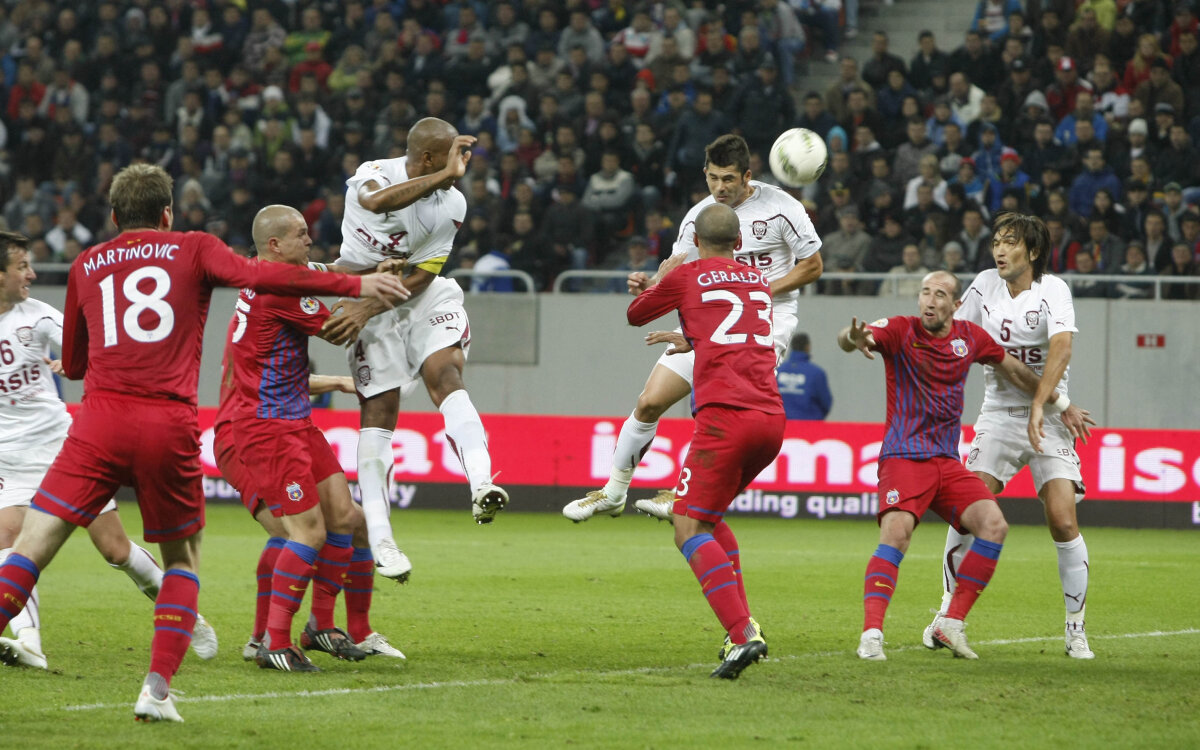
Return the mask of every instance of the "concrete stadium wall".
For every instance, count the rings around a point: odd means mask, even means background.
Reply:
[[[577,294],[527,296],[494,294],[466,297],[473,338],[466,381],[476,407],[483,413],[623,416],[630,412],[659,351],[643,345],[645,331],[675,326],[673,317],[639,331],[624,323],[628,296]],[[1138,302],[1083,299],[1076,302],[1078,328],[1070,374],[1071,399],[1088,408],[1101,425],[1145,428],[1200,429],[1200,305],[1184,302]],[[885,409],[883,364],[840,352],[835,343],[836,332],[855,316],[865,320],[915,312],[915,301],[890,297],[801,297],[799,326],[813,338],[813,359],[828,371],[835,402],[829,419],[848,422],[881,422]],[[216,290],[207,327],[199,391],[200,404],[216,405],[223,340],[236,295],[232,290]],[[344,351],[316,340],[309,347],[319,372],[333,374],[347,371]],[[980,368],[968,381],[966,421],[972,421],[983,394]],[[61,309],[66,290],[60,286],[35,289],[35,296]],[[430,411],[434,408],[422,388],[401,407],[409,411]],[[1162,336],[1162,347],[1138,346],[1139,335]],[[66,383],[67,400],[77,401],[82,393],[79,383]],[[334,407],[355,409],[353,397],[337,394]],[[688,417],[687,403],[680,403],[666,416]]]

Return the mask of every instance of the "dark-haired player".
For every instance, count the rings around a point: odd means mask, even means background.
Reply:
[[[1090,568],[1086,545],[1077,525],[1076,504],[1085,496],[1075,441],[1089,436],[1087,413],[1071,404],[1067,396],[1068,372],[1076,326],[1070,286],[1056,276],[1044,273],[1051,246],[1048,230],[1041,218],[1010,212],[997,218],[993,230],[992,255],[997,267],[979,273],[963,296],[955,317],[982,326],[997,343],[1040,375],[1037,392],[1031,397],[987,368],[985,394],[966,465],[997,495],[1022,467],[1028,466],[1057,551],[1059,575],[1066,609],[1065,652],[1074,659],[1095,658],[1086,638],[1084,615]],[[972,541],[951,527],[948,532],[943,560],[944,596],[938,612],[944,614],[955,591],[956,571]],[[1068,406],[1060,415],[1043,415],[1043,403],[1052,396]],[[932,649],[939,646],[929,625],[923,635],[923,644]],[[1043,442],[1030,441],[1027,430],[1034,429]]]
[[[673,252],[685,262],[696,259],[695,222],[700,212],[717,203],[734,209],[740,223],[741,243],[734,251],[735,261],[759,270],[768,281],[773,302],[772,336],[778,364],[784,357],[796,324],[798,289],[818,278],[822,272],[821,243],[803,205],[783,190],[751,179],[749,147],[739,135],[722,135],[706,147],[704,173],[710,196],[696,204],[683,218]],[[615,447],[610,477],[604,487],[564,506],[563,516],[579,523],[597,514],[620,515],[624,510],[628,488],[636,468],[653,441],[661,414],[693,391],[693,354],[663,354],[654,367],[631,415],[623,424]],[[636,501],[637,509],[664,520],[672,517],[674,494],[663,490],[656,498]],[[631,292],[648,281],[646,273],[634,272],[629,281]]]
[[[735,680],[746,667],[767,655],[767,645],[756,622],[751,618],[744,588],[736,539],[722,517],[733,500],[778,454],[786,421],[774,374],[776,359],[771,323],[772,305],[771,285],[762,271],[741,264],[733,256],[740,236],[739,216],[726,205],[710,205],[695,214],[692,236],[700,259],[685,264],[681,253],[666,261],[657,284],[645,279],[630,288],[639,293],[627,310],[628,323],[639,326],[678,310],[684,338],[694,351],[694,435],[674,492],[673,520],[675,541],[701,584],[702,591],[727,635],[728,643],[722,650],[722,663],[711,676]]]
[[[884,318],[869,325],[855,321],[839,333],[838,344],[846,352],[861,351],[871,360],[878,351],[885,359],[887,382],[886,430],[878,465],[880,543],[867,565],[864,592],[864,624],[857,653],[863,659],[884,660],[882,624],[897,582],[898,570],[916,525],[926,510],[932,510],[954,527],[975,534],[975,540],[957,571],[958,586],[946,611],[935,620],[932,636],[959,657],[978,658],[966,641],[963,620],[993,575],[1008,526],[989,488],[959,462],[958,448],[963,407],[963,391],[970,366],[976,362],[993,365],[1004,376],[1032,394],[1039,386],[1036,374],[1003,349],[978,325],[954,319],[962,283],[951,273],[938,270],[924,277],[918,300],[919,315]]]
[[[118,236],[83,252],[71,267],[65,304],[62,367],[67,378],[85,378],[83,400],[62,449],[39,488],[14,549],[0,570],[0,628],[23,606],[39,576],[77,525],[87,527],[122,484],[135,488],[147,541],[158,542],[166,572],[156,601],[150,667],[133,711],[138,719],[182,721],[168,688],[192,636],[199,590],[198,567],[204,515],[196,399],[204,327],[213,287],[228,286],[278,293],[406,296],[396,277],[383,274],[359,277],[319,272],[280,264],[259,264],[240,257],[210,234],[173,232],[172,179],[155,165],[133,164],[115,176],[108,196]]]

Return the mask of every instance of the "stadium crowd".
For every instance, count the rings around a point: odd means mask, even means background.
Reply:
[[[773,183],[765,156],[777,133],[797,125],[817,131],[829,144],[829,163],[820,181],[799,191],[815,220],[827,271],[918,273],[938,268],[970,273],[991,265],[989,220],[1004,209],[1033,212],[1048,222],[1054,245],[1048,271],[1070,274],[1076,297],[1155,297],[1154,275],[1200,275],[1200,29],[1193,4],[1151,0],[982,0],[960,46],[944,52],[932,32],[920,33],[918,53],[908,62],[889,52],[886,32],[874,31],[869,60],[837,55],[838,42],[857,33],[859,0],[737,0],[711,2],[352,0],[129,0],[90,2],[0,2],[0,45],[4,84],[0,134],[0,203],[7,228],[29,235],[34,262],[71,262],[85,247],[113,236],[106,196],[114,173],[134,160],[158,163],[174,176],[176,229],[209,231],[247,253],[253,216],[266,203],[299,207],[312,229],[314,261],[337,257],[346,180],[364,160],[403,155],[410,125],[422,116],[437,116],[480,138],[461,188],[471,206],[451,265],[523,269],[544,291],[563,270],[593,268],[645,270],[669,253],[681,212],[707,194],[701,171],[704,146],[722,133],[739,132],[752,147],[755,178]],[[835,64],[839,74],[826,91],[807,91],[805,70]],[[879,282],[831,281],[821,283],[823,293],[873,293]],[[1200,297],[1200,284],[1161,284],[1162,298]],[[1129,276],[1118,282],[1080,278],[1093,274]],[[906,295],[899,281],[881,288]]]

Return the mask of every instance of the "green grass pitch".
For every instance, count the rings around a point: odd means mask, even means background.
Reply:
[[[508,513],[488,528],[472,525],[468,512],[407,511],[392,515],[398,539],[415,564],[412,582],[402,587],[378,578],[372,624],[408,655],[406,664],[377,657],[355,665],[313,654],[322,674],[298,675],[261,670],[239,656],[252,620],[255,562],[265,536],[238,506],[211,506],[203,549],[201,610],[220,633],[221,653],[207,664],[189,654],[174,683],[185,725],[138,725],[131,709],[148,662],[152,606],[121,573],[108,570],[82,533],[75,536],[42,578],[43,636],[52,671],[0,670],[0,748],[140,747],[181,748],[672,747],[714,748],[833,747],[1179,748],[1200,746],[1200,636],[1195,532],[1085,529],[1093,565],[1088,624],[1096,661],[1076,662],[1063,655],[1061,602],[1053,547],[1044,528],[1013,527],[995,578],[969,619],[968,634],[981,659],[972,663],[921,649],[918,637],[939,597],[939,561],[945,527],[931,522],[917,529],[886,624],[888,662],[862,663],[853,654],[861,624],[862,574],[878,534],[872,523],[731,518],[739,539],[752,609],[768,635],[770,660],[750,667],[736,683],[708,679],[722,635],[665,523],[631,515],[574,525],[553,515]],[[132,534],[140,529],[132,502],[122,512]]]

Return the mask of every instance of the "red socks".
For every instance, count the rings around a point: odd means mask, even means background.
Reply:
[[[710,606],[733,643],[744,643],[746,639],[746,627],[749,623],[749,613],[738,590],[738,580],[733,570],[734,566],[720,544],[716,542],[712,534],[702,533],[694,536],[686,541],[681,550],[699,581]]]
[[[315,628],[320,631],[334,628],[334,609],[336,597],[343,587],[347,578],[352,554],[351,535],[327,533],[326,542],[319,553],[313,584],[312,612]]]
[[[259,558],[256,574],[257,593],[254,624],[252,634],[253,638],[261,641],[266,631],[272,585],[273,572],[280,552],[286,543],[285,539],[278,537],[270,537],[267,542]]]
[[[313,572],[318,554],[315,549],[295,541],[288,541],[279,553],[272,580],[272,587],[267,625],[267,632],[270,639],[270,651],[292,647],[291,628],[293,617],[299,608]]]
[[[876,629],[882,630],[882,626],[886,612],[895,589],[898,576],[898,567],[903,558],[903,554],[897,548],[881,543],[867,564],[864,586],[864,621],[863,630]]]
[[[1002,544],[976,538],[959,567],[956,579],[956,588],[945,616],[950,619],[963,620],[987,585],[994,573],[1002,547]]]
[[[343,589],[347,619],[347,630],[350,637],[355,643],[360,643],[373,632],[369,619],[369,611],[372,599],[375,564],[370,548],[354,548],[350,559],[348,580]]]
[[[737,541],[732,531],[724,521],[719,521],[714,528],[713,538],[724,550],[731,563],[737,583],[737,588],[741,601],[747,612],[749,611],[740,562],[740,554]]]
[[[28,600],[40,574],[39,569],[30,559],[15,553],[10,553],[0,569],[0,634],[11,620],[22,610]]]
[[[162,584],[154,607],[154,633],[151,646],[151,658],[149,672],[159,674],[168,684],[177,671],[191,640],[197,612],[199,581],[195,574],[177,569],[169,569],[163,575]]]

